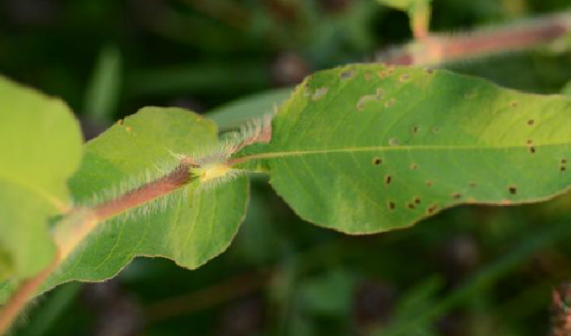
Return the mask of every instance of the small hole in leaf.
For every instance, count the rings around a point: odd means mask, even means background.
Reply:
[[[377,157],[373,159],[373,163],[374,165],[378,165],[382,164],[383,160],[380,158]]]
[[[395,210],[396,206],[396,204],[394,202],[390,201],[389,200],[388,204],[387,204],[389,209],[391,210]]]
[[[510,193],[510,194],[515,195],[517,194],[517,188],[514,186],[510,186],[508,189]]]
[[[416,170],[418,167],[419,166],[415,163],[413,163],[410,165],[410,169],[412,170]]]
[[[392,180],[392,179],[391,175],[386,175],[384,181],[386,185],[390,185],[390,184]]]
[[[530,120],[529,119],[527,123],[530,127],[531,126],[535,124],[535,120],[531,119]]]

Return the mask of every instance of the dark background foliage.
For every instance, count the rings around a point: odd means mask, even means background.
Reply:
[[[268,187],[264,178],[255,177],[249,214],[232,248],[196,272],[185,270],[164,259],[139,259],[116,278],[101,284],[66,284],[39,299],[13,333],[17,335],[220,335],[224,336],[273,335],[547,335],[551,290],[570,277],[569,196],[536,206],[508,207],[465,207],[449,210],[408,230],[362,237],[348,237],[302,222]],[[350,62],[366,61],[388,46],[406,42],[410,37],[407,15],[365,0],[0,0],[0,72],[66,100],[81,119],[87,137],[94,136],[112,123],[146,105],[181,106],[203,113],[234,99],[273,88],[292,86],[314,71]],[[559,93],[571,75],[571,54],[540,50],[454,64],[451,69],[486,78],[500,84],[530,92]],[[434,0],[433,30],[455,32],[566,10],[568,0]]]

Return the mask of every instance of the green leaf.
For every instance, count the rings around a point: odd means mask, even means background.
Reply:
[[[410,24],[412,29],[415,34],[423,34],[427,33],[429,28],[431,16],[431,6],[430,4],[432,0],[376,0],[384,5],[392,7],[407,12],[410,19]],[[423,37],[421,36],[415,36],[416,37]]]
[[[19,279],[31,277],[47,266],[54,256],[55,250],[48,231],[48,219],[64,212],[70,208],[70,198],[66,182],[79,165],[81,158],[81,149],[82,139],[78,123],[69,109],[62,101],[44,95],[0,76],[0,281],[9,277]]]
[[[384,5],[388,6],[405,11],[406,11],[417,3],[422,2],[427,2],[424,0],[376,0],[380,3]]]
[[[535,202],[551,198],[567,190],[571,182],[571,137],[570,100],[562,96],[545,96],[526,94],[502,88],[482,80],[440,71],[378,65],[354,65],[315,74],[298,87],[292,98],[285,103],[273,122],[272,142],[262,152],[241,160],[262,162],[269,171],[273,187],[298,214],[306,220],[347,233],[360,234],[380,232],[407,227],[446,208],[461,204],[492,204],[503,205]]]
[[[130,262],[135,256],[162,257],[174,260],[178,265],[191,269],[197,268],[226,249],[232,241],[245,214],[248,198],[248,181],[245,176],[216,188],[195,192],[195,184],[130,214],[101,224],[99,229],[88,236],[74,254],[66,260],[60,271],[49,279],[44,289],[72,280],[97,281],[112,277]],[[151,179],[161,176],[176,165],[173,153],[190,155],[218,143],[217,128],[214,123],[195,114],[178,108],[152,108],[145,108],[115,125],[86,146],[86,156],[80,169],[71,182],[74,197],[80,203],[89,203],[94,194],[113,194],[118,185],[124,185],[123,189],[130,189]]]

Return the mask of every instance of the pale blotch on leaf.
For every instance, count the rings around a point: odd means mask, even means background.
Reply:
[[[410,79],[410,75],[408,74],[404,74],[402,75],[401,75],[399,79],[401,83],[405,83],[406,82]]]
[[[459,199],[463,196],[459,193],[454,193],[450,195],[452,196],[451,197],[454,199]]]
[[[382,100],[384,94],[384,90],[380,88],[376,90],[375,94],[367,95],[362,96],[359,100],[356,105],[356,107],[359,111],[363,110],[366,103],[372,101],[378,101]]]
[[[399,144],[398,139],[394,138],[391,138],[389,141],[389,145],[392,146],[398,146]]]
[[[322,99],[328,92],[329,88],[325,87],[323,87],[318,89],[317,89],[312,96],[312,98],[314,101]]]
[[[385,103],[385,107],[388,108],[392,107],[395,103],[395,99],[391,99]]]
[[[510,104],[511,107],[514,108],[518,107],[519,104],[518,101],[512,101]]]
[[[416,170],[418,167],[419,166],[415,163],[413,163],[410,165],[410,169],[412,170]]]
[[[477,93],[474,89],[474,91],[471,91],[465,94],[465,99],[469,100],[473,99],[477,97]]]
[[[356,72],[355,70],[348,70],[340,73],[340,79],[343,80],[347,80],[353,78],[355,76]]]

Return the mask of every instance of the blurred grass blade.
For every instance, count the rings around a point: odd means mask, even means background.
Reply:
[[[54,291],[48,301],[43,303],[41,307],[34,314],[34,318],[26,325],[24,330],[21,331],[21,336],[39,336],[46,335],[47,333],[58,319],[66,312],[79,294],[83,284],[79,283],[69,283]]]
[[[102,50],[98,59],[85,96],[84,109],[86,116],[92,121],[105,123],[109,123],[113,121],[113,116],[117,109],[122,83],[122,59],[120,51],[115,47],[108,46]]]
[[[266,91],[261,93],[245,97],[240,99],[223,105],[209,112],[206,116],[217,123],[221,130],[238,127],[244,122],[262,115],[273,111],[274,106],[279,106],[293,93],[293,88],[281,88]]]
[[[568,229],[571,218],[567,219],[543,229],[531,233],[520,244],[471,278],[465,284],[454,290],[445,298],[420,314],[401,323],[394,325],[380,335],[385,336],[409,335],[411,330],[423,325],[434,322],[438,318],[494,284],[499,279],[503,277],[536,252],[554,244],[558,241],[568,237]]]

